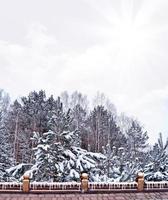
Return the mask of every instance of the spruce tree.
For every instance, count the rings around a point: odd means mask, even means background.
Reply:
[[[35,163],[29,172],[30,173],[31,171],[31,176],[33,180],[38,181],[58,181],[59,179],[60,168],[59,167],[59,163],[63,161],[63,158],[62,153],[63,149],[60,143],[55,141],[56,135],[57,134],[52,131],[48,131],[48,132],[42,134],[42,136],[40,136],[40,134],[35,132],[33,137],[32,139],[34,142],[36,146],[34,149],[34,159]]]
[[[7,181],[9,178],[8,173],[7,175],[6,169],[12,165],[13,164],[12,153],[12,143],[10,139],[10,135],[6,127],[6,121],[8,114],[9,100],[9,96],[2,90],[0,90],[0,153],[0,181]]]
[[[149,151],[148,159],[148,163],[145,165],[144,170],[145,175],[145,179],[149,181],[168,181],[168,156],[167,152],[168,144],[168,137],[166,143],[164,144],[162,136],[162,135],[160,132],[158,142],[153,146],[152,150]]]

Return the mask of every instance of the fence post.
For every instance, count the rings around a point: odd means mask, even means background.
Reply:
[[[88,174],[86,173],[82,173],[81,176],[81,189],[83,193],[88,191]]]
[[[137,181],[138,186],[137,187],[138,191],[143,191],[144,187],[144,174],[141,172],[140,171],[137,175],[136,181]]]
[[[30,188],[30,181],[29,176],[25,176],[27,175],[23,176],[23,192],[29,192]]]

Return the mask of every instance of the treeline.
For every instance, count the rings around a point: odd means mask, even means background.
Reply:
[[[8,95],[2,89],[0,92],[0,149],[1,153],[0,162],[0,176],[4,178],[4,172],[8,168],[23,163],[31,165],[39,163],[37,154],[41,151],[41,159],[45,158],[45,151],[39,150],[35,153],[38,147],[45,150],[44,145],[52,146],[53,150],[59,147],[61,154],[60,160],[54,160],[53,162],[63,162],[67,159],[71,160],[70,155],[65,155],[65,152],[71,151],[78,160],[78,155],[72,146],[79,147],[87,152],[100,153],[105,156],[104,160],[93,166],[100,169],[99,171],[90,170],[93,177],[97,173],[99,177],[103,177],[101,170],[109,178],[120,181],[131,180],[133,174],[140,170],[148,172],[148,179],[157,180],[162,176],[162,180],[167,179],[168,174],[164,174],[168,168],[168,160],[166,150],[168,142],[164,146],[161,135],[157,144],[150,149],[148,143],[148,136],[146,132],[138,121],[123,114],[118,115],[115,107],[103,94],[97,93],[92,106],[90,106],[87,96],[77,92],[70,94],[63,92],[59,97],[55,98],[52,95],[47,97],[44,91],[33,91],[27,96],[22,97],[11,103]],[[72,138],[70,133],[73,133],[73,143],[66,143],[66,137]],[[47,139],[46,136],[57,142],[57,146],[53,146],[51,139]],[[162,161],[162,168],[157,163],[156,158]],[[54,157],[59,153],[51,155],[46,151],[47,155]],[[35,133],[38,138],[33,139]],[[57,167],[56,174],[59,171]],[[159,172],[158,178],[156,172]],[[75,166],[74,164],[69,170]],[[65,138],[65,132],[67,135]],[[47,160],[45,164],[47,165]]]

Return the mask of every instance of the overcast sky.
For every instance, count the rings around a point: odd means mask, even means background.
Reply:
[[[158,136],[158,132],[163,132],[164,137],[168,136],[168,55],[168,0],[14,0],[0,0],[0,87],[9,92],[13,99],[23,95],[27,95],[31,90],[45,89],[48,94],[58,95],[65,90],[71,91],[78,90],[93,97],[97,91],[104,92],[116,106],[119,112],[125,112],[138,118],[148,131],[150,138],[150,142],[154,142]]]

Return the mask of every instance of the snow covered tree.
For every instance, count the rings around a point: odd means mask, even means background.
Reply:
[[[80,142],[79,131],[75,125],[73,128],[72,124],[74,119],[72,117],[70,109],[66,112],[63,111],[63,105],[60,100],[60,98],[58,98],[56,102],[56,105],[55,110],[52,111],[50,117],[49,121],[48,126],[52,131],[56,133],[56,137],[54,140],[58,142],[60,142],[60,144],[63,150],[62,155],[64,159],[61,164],[59,164],[62,176],[61,180],[64,181],[75,180],[79,180],[81,171],[88,171],[91,167],[95,166],[95,162],[96,161],[92,160],[92,157],[90,152],[89,156],[87,151],[80,148]]]
[[[111,182],[113,182],[134,181],[136,176],[137,172],[141,169],[137,159],[137,162],[135,162],[129,157],[130,155],[125,148],[121,147],[117,149],[114,145],[111,149],[110,146],[110,144],[107,144],[106,147],[102,148],[104,149],[104,154],[106,157],[106,158],[103,163],[103,169],[104,179],[101,180]]]
[[[29,136],[27,133],[26,122],[25,115],[23,111],[21,103],[19,101],[15,100],[10,106],[7,118],[5,124],[5,125],[10,136],[13,144],[13,157],[15,164],[17,164],[21,162],[28,162],[29,160],[30,154],[31,152],[29,144]]]
[[[116,153],[118,150],[119,149],[125,147],[126,147],[127,140],[125,135],[121,132],[120,128],[117,124],[116,119],[112,116],[110,116],[109,121],[109,136],[108,143],[109,143],[111,147],[115,147],[116,149]]]
[[[90,114],[88,121],[88,123],[90,127],[90,132],[91,130],[89,137],[89,141],[91,145],[91,150],[95,152],[101,152],[102,150],[102,146],[104,146],[108,143],[109,131],[109,115],[107,111],[108,110],[105,110],[103,106],[99,106],[95,108],[94,109]]]
[[[29,97],[22,97],[18,102],[17,100],[11,105],[7,124],[9,132],[10,132],[14,142],[14,156],[17,164],[18,163],[25,162],[27,163],[32,162],[33,157],[32,146],[33,145],[31,140],[29,139],[31,138],[34,131],[39,132],[41,136],[43,133],[48,131],[47,126],[48,120],[48,116],[52,109],[54,109],[55,101],[53,97],[51,95],[51,97],[47,99],[44,91],[40,90],[42,91],[36,92],[32,92],[27,96]]]
[[[8,178],[8,174],[6,173],[6,169],[13,163],[12,156],[12,144],[10,140],[10,136],[7,130],[6,125],[6,120],[8,113],[9,102],[9,98],[8,94],[7,94],[2,90],[0,90],[0,153],[0,181],[6,181]]]
[[[47,181],[70,181],[74,180],[76,181],[80,179],[80,173],[83,171],[88,171],[92,168],[96,166],[96,159],[99,160],[104,155],[94,154],[82,149],[79,147],[80,143],[79,136],[79,131],[75,129],[76,130],[72,130],[71,124],[73,119],[71,118],[70,109],[66,112],[63,111],[63,106],[59,97],[55,103],[54,109],[52,109],[48,116],[48,127],[51,131],[42,134],[41,137],[39,133],[36,133],[33,140],[35,148],[34,149],[34,154],[35,158],[34,160],[34,164],[30,171],[33,175],[35,180],[42,181],[46,180]]]
[[[33,139],[35,143],[36,147],[34,149],[34,157],[35,155],[34,164],[29,171],[24,172],[30,175],[33,180],[38,181],[79,181],[81,172],[85,171],[90,172],[91,168],[95,168],[97,166],[97,162],[104,158],[103,154],[98,154],[87,151],[76,146],[76,137],[74,132],[63,131],[63,132],[59,134],[52,131],[48,131],[41,136],[37,133],[35,133]],[[59,136],[59,141],[56,140]]]
[[[79,139],[81,143],[81,145],[79,145],[83,148],[87,148],[89,146],[87,145],[88,139],[87,141],[88,137],[87,124],[86,125],[87,119],[87,112],[88,111],[84,110],[79,104],[75,106],[71,111],[73,120],[70,128],[72,129],[70,130],[75,130],[75,129],[79,131]]]
[[[168,181],[168,155],[166,149],[167,151],[168,145],[168,137],[166,143],[164,144],[162,136],[162,135],[160,132],[158,142],[153,146],[152,150],[149,151],[148,160],[148,164],[145,165],[144,170],[145,175],[145,179],[149,181]]]
[[[42,91],[36,92],[36,91],[29,93],[28,97],[23,97],[21,98],[22,102],[23,111],[25,115],[25,118],[26,126],[29,127],[31,133],[34,131],[41,133],[43,133],[47,123],[47,107],[46,103],[47,101],[45,91],[41,90]]]
[[[126,134],[127,140],[127,149],[129,153],[130,151],[130,157],[135,163],[138,158],[139,162],[143,163],[143,160],[147,150],[148,145],[147,143],[148,137],[147,132],[144,132],[142,127],[136,120],[132,120],[132,123]]]
[[[111,179],[109,178],[112,178],[111,172],[112,174],[112,169],[114,162],[114,161],[116,157],[116,148],[114,145],[112,149],[109,142],[107,145],[102,147],[103,151],[103,153],[105,156],[104,162],[102,163],[102,167],[100,164],[99,168],[103,169],[102,172],[103,170],[104,180],[102,181],[107,181]]]
[[[114,116],[105,109],[104,108],[103,106],[99,106],[95,108],[94,109],[90,114],[89,118],[88,119],[88,124],[90,128],[90,131],[89,140],[92,145],[91,147],[92,151],[98,152],[102,152],[102,146],[107,146],[105,145],[110,144],[111,147],[114,146],[118,149],[126,143],[126,139],[122,133],[121,132],[119,127],[118,127]]]
[[[149,152],[147,142],[148,136],[138,121],[124,115],[118,116],[114,105],[106,98],[104,94],[98,93],[94,101],[95,108],[88,113],[88,105],[87,96],[76,91],[70,95],[66,92],[56,99],[52,96],[46,97],[45,91],[32,92],[27,96],[15,101],[9,106],[9,98],[2,89],[0,91],[0,180],[6,180],[11,176],[18,180],[25,172],[32,174],[33,180],[40,181],[78,181],[80,178],[80,173],[84,171],[90,174],[90,181],[131,181],[135,179],[135,176],[138,171],[144,169],[146,173],[146,180],[167,180],[167,156],[166,149],[168,144],[164,145],[161,135],[158,142]],[[10,174],[6,174],[6,168],[10,167],[7,171]]]
[[[73,132],[67,133],[69,132],[65,132],[62,134],[63,138],[62,141],[64,141],[63,146],[64,152],[63,150],[63,155],[65,159],[62,164],[63,164],[62,179],[62,181],[70,181],[74,180],[75,181],[79,181],[80,179],[80,175],[83,171],[88,173],[89,174],[90,174],[90,170],[98,166],[98,162],[100,162],[105,158],[102,154],[89,152],[79,147],[75,141],[76,138]]]
[[[8,176],[7,172],[6,174],[6,169],[10,166],[11,166],[13,162],[12,155],[12,146],[10,141],[10,137],[2,121],[0,123],[0,153],[1,151],[0,156],[0,181],[6,181]]]
[[[38,181],[58,181],[60,171],[59,164],[59,163],[63,161],[63,158],[62,153],[63,149],[60,143],[55,141],[56,135],[57,134],[52,131],[48,131],[48,132],[42,134],[42,136],[40,136],[40,134],[35,132],[33,138],[31,139],[35,142],[36,146],[34,149],[35,163],[32,167],[27,173],[30,173],[33,180]]]
[[[137,157],[135,160],[133,160],[129,157],[130,155],[130,153],[125,149],[119,149],[119,151],[113,162],[112,173],[112,178],[114,178],[114,181],[124,182],[125,181],[135,181],[136,176],[139,171],[142,170],[141,166]]]
[[[81,147],[87,149],[88,147],[88,134],[87,123],[88,107],[88,103],[87,96],[82,94],[81,93],[76,91],[74,92],[70,95],[66,91],[61,94],[61,100],[63,103],[63,110],[67,112],[69,108],[70,110],[71,108],[71,113],[73,120],[71,126],[71,130],[75,130],[75,129],[79,130],[79,135],[81,143]]]
[[[64,112],[63,107],[63,105],[60,99],[60,97],[57,97],[59,98],[55,101],[53,109],[49,112],[47,126],[48,129],[54,131],[52,132],[56,132],[58,135],[64,131],[68,130],[70,129],[70,125],[72,121],[70,110],[70,109],[66,112]]]
[[[8,176],[7,180],[11,181],[9,182],[14,181],[22,181],[23,177],[23,174],[28,170],[29,170],[32,165],[33,164],[21,163],[13,166],[10,166],[12,167],[6,169],[6,172]]]

